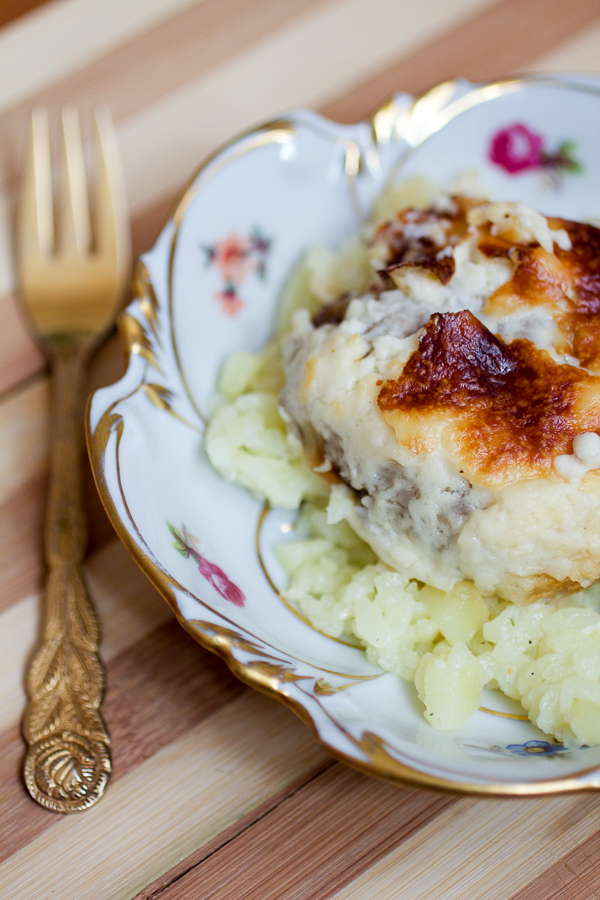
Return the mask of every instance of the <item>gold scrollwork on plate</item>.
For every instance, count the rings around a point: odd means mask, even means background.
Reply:
[[[314,688],[314,693],[318,696],[330,696],[370,680],[375,680],[381,676],[377,674],[372,676],[362,676],[357,680],[350,681],[344,684],[334,687],[323,678],[319,678],[316,682]]]
[[[187,426],[201,433],[201,429],[178,414],[172,407],[171,402],[174,398],[172,391],[164,386],[153,382],[144,382],[143,387],[143,391],[154,406],[158,409],[166,412]]]
[[[529,721],[529,718],[527,714],[514,714],[493,710],[486,707],[480,706],[479,711],[487,713],[501,718],[505,718],[520,721]]]
[[[139,355],[163,375],[165,374],[157,361],[151,341],[146,330],[139,320],[129,313],[125,313],[120,317],[118,325],[120,334],[127,354],[132,354]]]
[[[282,682],[292,683],[298,681],[311,679],[311,675],[299,675],[294,668],[285,665],[281,663],[272,663],[262,660],[248,662],[247,667],[252,671],[259,672],[266,677],[275,679]]]
[[[134,269],[131,288],[132,294],[132,298],[138,302],[138,306],[142,314],[148,323],[156,339],[160,342],[158,331],[158,315],[159,307],[158,300],[145,263],[139,259]]]
[[[260,645],[232,630],[223,626],[214,623],[193,619],[190,623],[196,629],[204,634],[210,635],[215,645],[229,648],[234,647],[252,654],[257,653],[264,655],[264,650]]]
[[[314,694],[321,696],[329,696],[335,694],[335,689],[323,678],[319,678],[316,682],[314,688]]]

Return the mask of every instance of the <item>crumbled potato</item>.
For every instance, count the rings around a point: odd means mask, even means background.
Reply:
[[[468,643],[478,632],[489,617],[489,610],[479,591],[475,587],[472,582],[461,581],[450,591],[444,592],[426,585],[419,593],[419,598],[425,605],[428,615],[434,620],[445,639],[452,645],[458,642]]]
[[[444,731],[458,729],[467,723],[480,706],[481,698],[481,688],[477,658],[473,655],[464,643],[458,642],[451,646],[445,642],[440,642],[432,653],[424,654],[416,674],[415,681],[419,697],[425,705],[425,718],[433,727]]]
[[[327,494],[327,485],[305,465],[300,444],[287,434],[285,424],[279,415],[276,396],[268,393],[250,393],[240,395],[235,401],[220,408],[213,417],[206,432],[205,445],[210,461],[223,477],[246,487],[274,506],[290,509],[297,509],[303,498],[309,496],[323,496]]]

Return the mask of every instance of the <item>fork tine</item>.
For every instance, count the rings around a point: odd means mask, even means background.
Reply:
[[[65,106],[62,111],[62,118],[66,169],[65,181],[61,195],[60,238],[60,251],[82,255],[90,251],[90,224],[85,165],[77,109],[72,106]]]
[[[130,251],[130,237],[128,225],[128,214],[123,174],[122,173],[116,135],[109,109],[102,107],[95,110],[95,120],[97,136],[94,231],[96,251],[99,255],[116,258],[119,271],[122,272],[129,267]]]
[[[53,249],[54,238],[51,166],[47,110],[41,107],[33,110],[32,114],[28,149],[25,156],[18,212],[19,253],[22,260],[50,255]]]

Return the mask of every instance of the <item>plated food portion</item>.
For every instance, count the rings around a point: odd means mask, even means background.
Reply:
[[[376,203],[373,218],[363,232],[336,251],[312,248],[283,293],[278,331],[262,354],[238,353],[228,360],[218,381],[221,397],[204,442],[211,462],[224,477],[244,485],[272,505],[298,510],[297,540],[280,545],[278,557],[290,580],[285,595],[319,630],[334,637],[357,639],[372,663],[415,683],[427,723],[442,731],[462,727],[481,706],[481,687],[496,688],[522,703],[533,723],[569,746],[600,744],[600,618],[594,608],[600,563],[600,230],[592,225],[544,215],[522,203],[489,201],[465,189],[444,190],[420,177],[387,190]]]

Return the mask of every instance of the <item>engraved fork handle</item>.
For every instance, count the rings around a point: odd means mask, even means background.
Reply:
[[[98,654],[99,628],[96,613],[82,578],[81,567],[86,545],[87,533],[82,493],[82,450],[81,403],[90,341],[71,339],[52,343],[49,353],[52,365],[52,415],[49,484],[45,529],[46,560],[48,569],[42,638],[29,671],[28,682],[29,703],[24,715],[23,730],[28,746],[24,764],[24,777],[29,792],[38,803],[50,810],[63,813],[80,811],[92,805],[103,793],[111,773],[110,740],[99,710],[104,690],[104,670]]]

